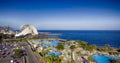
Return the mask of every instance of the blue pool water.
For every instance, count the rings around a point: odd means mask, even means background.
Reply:
[[[110,59],[114,60],[118,60],[118,58],[114,57],[107,56],[99,55],[93,55],[92,58],[98,63],[110,63],[109,59],[110,61]]]
[[[58,41],[56,40],[54,40],[49,43],[51,44],[42,44],[42,46],[46,47],[50,46],[54,46],[54,47],[58,45]]]
[[[61,55],[60,52],[54,51],[52,51],[47,54],[49,55],[51,56],[52,55],[60,56]]]
[[[98,46],[104,46],[105,44],[109,44],[113,47],[120,47],[120,30],[117,31],[116,29],[116,31],[112,30],[107,31],[109,30],[105,31],[107,30],[100,30],[102,31],[96,30],[39,30],[39,32],[46,32],[57,33],[62,34],[62,35],[58,37],[64,39],[77,40],[82,40],[88,42],[90,44],[96,44]]]

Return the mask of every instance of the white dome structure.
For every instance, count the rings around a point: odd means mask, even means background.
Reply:
[[[19,28],[21,28],[21,31],[15,35],[15,37],[24,36],[28,34],[37,35],[38,35],[38,31],[37,30],[33,25],[27,24],[25,25],[23,25]]]

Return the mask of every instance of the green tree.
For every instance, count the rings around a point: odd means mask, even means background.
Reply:
[[[61,63],[61,58],[55,55],[51,55],[53,56],[49,56],[45,57],[45,59],[46,63]]]
[[[88,61],[91,62],[95,62],[90,55],[89,57],[88,55]]]
[[[23,42],[27,42],[27,39],[25,38],[23,38],[19,41]]]
[[[93,46],[92,44],[92,48],[96,50],[97,48],[98,47],[94,44]]]
[[[14,50],[14,56],[16,57],[20,57],[22,53],[22,50],[21,49],[18,49]]]
[[[59,50],[63,50],[64,49],[64,45],[60,44],[59,44],[55,47]]]
[[[96,50],[97,46],[95,45],[88,45],[88,47],[87,45],[85,49],[91,52],[95,50]]]
[[[85,49],[88,45],[88,43],[83,41],[77,41],[80,47],[81,47]]]

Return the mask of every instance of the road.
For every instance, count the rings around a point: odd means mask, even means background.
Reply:
[[[2,52],[0,52],[1,54],[4,50],[5,54],[5,57],[1,56],[3,57],[0,56],[0,63],[10,63],[10,60],[16,60],[20,63],[24,63],[25,59],[24,61],[23,57],[18,59],[14,59],[10,57],[13,55],[13,51],[11,51],[15,48],[20,48],[24,47],[25,52],[26,50],[27,56],[25,56],[26,60],[27,63],[42,63],[40,60],[40,59],[31,49],[29,45],[29,44],[25,43],[23,44],[25,45],[20,45],[24,43],[16,42],[14,43],[15,42],[10,42],[8,43],[3,43],[4,47],[3,46]],[[7,53],[10,52],[10,53],[8,56]],[[16,45],[18,46],[13,46]]]
[[[26,42],[25,47],[24,45],[27,55],[27,63],[40,63],[39,59],[35,56],[34,52],[33,52],[30,47]]]

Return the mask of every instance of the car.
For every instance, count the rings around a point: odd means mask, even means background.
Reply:
[[[10,60],[11,63],[15,62],[13,61],[15,60]]]
[[[16,58],[12,55],[9,57],[14,58]]]
[[[9,62],[14,63],[20,63],[16,60],[12,60]]]
[[[20,63],[16,60],[14,60],[14,63]]]
[[[2,56],[1,51],[0,53],[0,59]]]
[[[9,55],[11,53],[9,52],[6,54]]]
[[[2,58],[5,58],[7,56],[3,55]]]
[[[3,52],[2,51],[2,55],[5,55],[7,53]]]
[[[6,50],[7,50],[6,46],[5,49]]]

